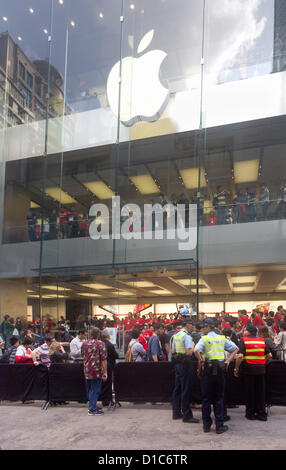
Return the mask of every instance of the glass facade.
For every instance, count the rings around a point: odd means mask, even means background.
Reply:
[[[286,262],[284,258],[286,190],[285,173],[285,116],[286,112],[284,58],[286,52],[284,10],[280,1],[216,0],[80,0],[42,0],[28,3],[24,0],[0,0],[0,158],[1,248],[3,293],[11,280],[21,286],[23,299],[14,310],[20,315],[20,305],[28,304],[29,315],[66,315],[73,321],[80,315],[99,315],[103,312],[125,314],[141,305],[151,305],[145,312],[173,313],[184,305],[191,305],[194,311],[233,311],[235,302],[274,302],[283,298]],[[2,314],[8,308],[3,300]]]

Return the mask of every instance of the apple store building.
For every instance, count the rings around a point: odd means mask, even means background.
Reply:
[[[235,314],[239,308],[249,312],[259,304],[272,311],[286,300],[286,14],[284,0],[89,0],[0,0],[0,314],[29,320],[66,318],[73,324],[89,317],[123,318],[131,312],[160,315],[186,311],[190,314],[201,312],[211,315],[223,311]]]

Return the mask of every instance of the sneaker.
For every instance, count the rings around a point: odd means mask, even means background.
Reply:
[[[90,416],[103,415],[104,413],[102,409],[98,409],[95,411],[88,411],[88,416]]]

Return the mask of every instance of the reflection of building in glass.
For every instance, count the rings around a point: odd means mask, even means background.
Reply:
[[[8,127],[16,125],[23,124],[37,120],[45,119],[46,115],[46,99],[48,91],[48,71],[49,65],[47,61],[43,60],[38,60],[33,62],[27,57],[23,51],[13,40],[9,33],[5,32],[0,35],[0,113],[1,127],[6,116]],[[50,91],[49,94],[50,98],[49,113],[49,117],[55,117],[63,114],[64,98],[63,92],[61,88],[63,81],[61,74],[51,65]],[[6,103],[4,104],[5,92],[6,94]]]
[[[273,72],[280,72],[286,70],[286,4],[285,0],[275,0],[275,6],[274,29],[274,53]]]

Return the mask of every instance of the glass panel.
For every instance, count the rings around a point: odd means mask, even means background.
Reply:
[[[109,100],[113,111],[118,115],[118,102],[112,99],[112,93],[116,88],[116,78],[121,73],[120,90],[120,141],[127,141],[197,129],[199,125],[200,113],[200,67],[202,40],[203,16],[203,1],[195,1],[181,0],[177,2],[155,2],[151,3],[146,0],[136,0],[131,2],[124,0],[124,15],[122,49],[122,64],[121,71],[116,65],[111,72],[108,83],[108,92],[111,96]]]
[[[30,248],[18,250],[19,242],[35,241],[38,237],[42,214],[37,191],[30,186],[33,158],[40,160],[45,148],[46,110],[46,94],[38,96],[33,84],[40,78],[47,90],[47,81],[43,70],[39,68],[39,63],[45,64],[45,70],[49,70],[49,37],[44,30],[49,31],[52,1],[40,1],[33,7],[24,1],[14,0],[7,2],[0,0],[1,17],[0,22],[0,115],[1,125],[0,159],[1,229],[1,237],[3,244],[1,248],[1,288],[3,292],[2,299],[9,297],[10,306],[4,302],[1,308],[1,313],[10,315],[15,318],[22,315],[24,324],[33,319],[31,307],[28,303],[29,283],[34,284],[39,293],[38,278],[39,261],[38,250],[33,243]],[[7,243],[14,243],[10,251],[5,249]],[[15,278],[11,284],[10,278]]]
[[[113,68],[109,77],[108,93],[112,94],[112,86],[115,82],[115,77],[119,75],[120,103],[110,100],[112,110],[119,109],[120,127],[117,170],[116,174],[117,192],[121,199],[123,229],[126,235],[115,241],[115,259],[117,264],[153,263],[154,269],[170,271],[173,262],[175,272],[183,270],[188,259],[191,267],[196,261],[196,241],[198,172],[192,177],[188,174],[184,180],[183,175],[198,167],[198,136],[197,132],[181,133],[199,127],[200,115],[200,76],[202,40],[203,2],[151,3],[145,0],[139,0],[132,2],[124,1],[124,16],[122,42],[122,57],[121,70],[118,65]],[[155,289],[157,295],[163,294],[165,304],[168,297],[174,296],[174,284],[168,279],[169,289]],[[184,228],[189,236],[187,244],[182,243],[181,231]],[[196,28],[191,27],[194,18]],[[190,227],[187,220],[190,216]]]
[[[284,81],[284,48],[285,43],[283,2],[232,2],[223,8],[220,1],[205,1],[205,34],[202,112],[202,154],[201,165],[202,171],[201,186],[204,199],[201,209],[199,248],[202,284],[200,288],[200,301],[212,314],[223,310],[234,315],[239,308],[245,308],[246,302],[253,306],[262,305],[266,308],[274,309],[270,302],[283,291],[285,274],[283,268],[278,275],[266,271],[275,271],[283,260],[278,253],[285,241],[285,232],[283,222],[285,186],[283,176],[285,142],[283,131],[285,112],[283,93]]]
[[[197,169],[198,147],[197,135],[173,135],[178,130],[164,122],[165,130],[158,134],[172,134],[150,146],[149,134],[137,134],[138,142],[132,146],[122,141],[135,138],[129,131],[137,130],[135,122],[125,126],[115,126],[119,103],[117,92],[123,106],[127,99],[125,77],[118,82],[123,65],[119,58],[126,56],[126,47],[132,43],[132,64],[136,63],[135,41],[141,42],[138,54],[142,54],[153,38],[152,32],[141,41],[141,30],[142,37],[158,14],[157,6],[151,6],[146,2],[137,2],[134,11],[127,2],[103,9],[98,2],[96,8],[87,1],[79,9],[76,2],[66,2],[62,5],[54,5],[52,30],[51,71],[55,65],[63,77],[63,97],[62,118],[49,118],[47,147],[49,157],[45,163],[42,191],[45,192],[44,229],[41,253],[41,272],[43,277],[68,275],[74,278],[78,274],[78,280],[83,283],[96,276],[100,268],[104,276],[111,268],[119,282],[112,285],[118,296],[118,306],[127,298],[132,308],[138,303],[139,294],[136,289],[128,291],[122,282],[117,270],[128,268],[135,273],[140,272],[140,266],[146,264],[159,271],[170,273],[166,281],[170,289],[155,284],[154,292],[142,291],[147,300],[153,296],[153,300],[163,294],[165,306],[179,288],[182,300],[189,304],[191,296],[195,297],[195,291],[168,278],[173,275],[188,277],[194,270],[196,227],[196,181],[191,188],[183,182],[179,169],[189,169],[188,159],[192,154],[192,163]],[[136,235],[149,231],[152,237],[157,221],[156,216],[151,215],[150,224],[144,216],[144,203],[161,202],[186,204],[194,202],[191,212],[187,206],[175,218],[182,220],[190,213],[194,227],[189,246],[181,250],[177,240],[137,240]],[[189,79],[200,72],[200,40],[192,30],[194,59],[193,70],[191,63],[181,69],[182,39],[176,51],[169,42],[171,59],[161,79],[169,89],[166,99],[189,86]],[[162,6],[166,18],[175,18],[178,27],[186,28],[185,15],[195,14],[202,21],[202,11],[193,2],[193,9],[189,7],[189,2],[184,2],[181,12],[169,11]],[[166,232],[166,224],[172,216],[172,208],[162,216],[161,232]],[[158,30],[156,49],[167,39],[161,25],[161,38]],[[92,43],[96,44],[94,59],[85,45]],[[190,113],[189,120],[199,119],[199,107]],[[106,138],[102,129],[102,124],[112,133]],[[92,291],[88,290],[81,293],[92,300]],[[133,212],[139,209],[137,216],[132,217],[129,212],[130,206]],[[116,138],[120,143],[103,147],[102,144],[111,144]],[[116,84],[111,82],[116,74],[117,78]],[[51,227],[57,223],[56,230],[52,232]],[[51,209],[57,222],[52,221]],[[185,113],[187,130],[188,113]],[[123,237],[121,232],[127,234],[127,240]],[[186,245],[185,240],[180,239],[181,244]],[[133,44],[131,35],[136,36]],[[161,24],[157,19],[158,29]],[[66,27],[64,36],[63,23]]]

